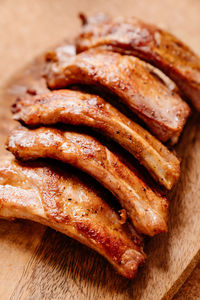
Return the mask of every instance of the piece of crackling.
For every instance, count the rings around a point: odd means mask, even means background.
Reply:
[[[73,84],[83,84],[96,86],[101,89],[105,89],[116,95],[115,100],[123,102],[131,110],[144,121],[153,134],[159,139],[164,142],[170,141],[172,145],[177,142],[186,121],[190,113],[190,109],[186,102],[182,100],[178,93],[170,89],[159,75],[155,68],[138,58],[94,48],[74,56],[65,57],[65,63],[55,59],[56,55],[48,57],[49,61],[47,65],[45,76],[49,87],[53,89],[63,88]]]
[[[89,174],[102,184],[106,188],[112,192],[114,196],[118,199],[122,207],[127,210],[128,215],[132,222],[138,232],[151,236],[163,232],[167,232],[168,206],[168,200],[158,192],[153,190],[139,177],[137,173],[126,166],[117,155],[113,154],[110,150],[93,137],[84,134],[68,131],[61,131],[57,129],[44,127],[37,129],[31,130],[24,127],[20,127],[13,130],[10,134],[7,143],[7,149],[13,153],[18,159],[27,160],[42,158],[50,158],[59,160],[72,165]]]
[[[79,52],[94,47],[101,47],[104,49],[119,52],[125,54],[136,56],[152,64],[161,70],[175,82],[180,89],[188,98],[197,110],[200,111],[200,58],[186,45],[179,39],[173,35],[155,25],[144,22],[134,17],[128,18],[113,18],[100,14],[90,18],[88,18],[82,15],[83,24],[82,31],[77,40],[77,49]]]
[[[91,183],[82,178],[82,174],[74,175],[72,170],[66,168],[56,167],[50,164],[38,162],[24,164],[14,161],[8,160],[0,163],[0,218],[11,220],[16,218],[32,220],[48,226],[86,245],[105,257],[122,276],[129,278],[135,277],[139,265],[143,263],[145,258],[141,236],[127,223],[122,224],[123,222],[120,217],[107,203],[104,198],[104,194],[96,188],[92,187]]]
[[[180,175],[180,163],[179,159],[147,131],[137,124],[129,119],[110,104],[98,96],[78,91],[70,90],[55,90],[42,95],[38,95],[30,99],[18,99],[13,105],[12,110],[14,114],[14,119],[21,121],[30,126],[53,125],[59,123],[74,125],[87,126],[97,129],[104,135],[108,136],[127,150],[149,171],[153,178],[169,190],[173,187]]]

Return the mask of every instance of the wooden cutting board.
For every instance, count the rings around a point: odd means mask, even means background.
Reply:
[[[200,228],[199,224],[200,214],[199,202],[200,188],[200,120],[198,115],[193,115],[186,127],[180,142],[177,147],[177,152],[182,158],[182,173],[181,178],[176,188],[172,193],[170,210],[169,233],[155,237],[148,242],[145,250],[148,255],[148,259],[146,265],[140,269],[138,276],[135,280],[129,281],[118,276],[104,259],[93,251],[59,233],[38,224],[26,221],[9,222],[0,220],[0,299],[34,300],[53,299],[139,299],[147,300],[171,299],[193,269],[200,258]],[[0,57],[0,71],[2,87],[0,97],[0,146],[1,160],[7,155],[3,145],[9,128],[12,124],[9,109],[10,104],[5,96],[5,87],[8,78],[35,56],[77,32],[79,25],[76,15],[81,11],[91,14],[100,11],[109,12],[115,15],[129,16],[133,15],[158,24],[174,33],[184,40],[200,55],[200,41],[199,37],[200,25],[200,1],[196,0],[134,1],[129,0],[95,1],[80,1],[76,0],[70,1],[37,0],[33,1],[18,0],[15,4],[12,0],[0,1],[0,38],[1,42]]]

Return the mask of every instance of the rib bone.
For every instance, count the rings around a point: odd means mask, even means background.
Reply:
[[[99,86],[101,88],[105,88],[120,97],[121,101],[126,105],[143,120],[154,134],[163,142],[170,140],[172,144],[176,143],[187,119],[190,113],[189,106],[182,100],[178,94],[173,91],[167,86],[150,65],[135,57],[127,56],[123,56],[117,53],[105,51],[97,49],[91,49],[76,56],[68,57],[65,62],[60,63],[53,61],[48,64],[47,72],[46,76],[49,87],[55,89],[62,88],[77,83]]]
[[[154,192],[132,171],[124,164],[120,160],[116,155],[111,152],[94,138],[83,134],[71,132],[65,132],[54,129],[46,128],[42,128],[31,130],[22,127],[12,132],[8,140],[8,148],[17,158],[27,160],[45,157],[56,159],[72,165],[84,171],[93,177],[112,192],[118,199],[123,207],[127,210],[133,224],[139,232],[152,236],[158,233],[167,231],[168,202],[166,198]]]
[[[173,35],[157,27],[157,26],[145,23],[135,18],[120,18],[114,19],[101,15],[89,18],[84,17],[84,23],[82,32],[77,41],[77,45],[78,51],[82,51],[91,48],[99,46],[105,49],[140,57],[160,69],[170,77],[191,101],[198,111],[200,111],[200,58],[187,46]]]
[[[152,176],[159,182],[164,185],[167,189],[171,189],[176,181],[180,174],[180,163],[176,156],[145,130],[134,122],[129,119],[108,103],[98,96],[70,90],[60,90],[37,96],[30,100],[19,100],[13,105],[14,119],[25,122],[28,126],[49,125],[60,123],[89,126],[97,129],[103,134],[107,135],[117,142],[139,160],[140,163],[145,166]]]
[[[133,278],[136,274],[139,265],[144,261],[145,257],[142,248],[142,243],[141,238],[129,225],[122,225],[119,217],[115,211],[111,209],[101,196],[98,190],[90,187],[90,183],[79,179],[68,171],[63,172],[58,168],[42,163],[34,163],[23,165],[19,163],[8,161],[0,164],[0,218],[11,219],[20,218],[35,221],[53,228],[77,240],[95,250],[106,258],[122,276],[129,278]]]

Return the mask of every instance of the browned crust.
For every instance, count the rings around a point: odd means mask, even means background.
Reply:
[[[108,260],[120,274],[128,278],[133,278],[136,274],[139,265],[144,262],[145,256],[142,249],[142,239],[133,229],[132,234],[126,225],[122,226],[119,217],[108,205],[100,195],[99,191],[90,187],[90,183],[80,179],[66,171],[65,173],[59,169],[47,164],[39,163],[41,164],[34,163],[23,165],[16,162],[4,162],[0,167],[0,217],[9,219],[18,218],[23,218],[35,221],[47,225],[72,237],[92,248],[108,259]],[[95,207],[95,214],[93,211]]]
[[[53,89],[61,88],[76,83],[99,86],[108,89],[110,92],[119,96],[123,103],[126,105],[144,121],[152,132],[163,142],[170,140],[172,143],[176,143],[190,112],[189,106],[184,102],[176,92],[172,91],[154,71],[153,67],[135,57],[127,56],[123,56],[117,53],[105,51],[98,49],[91,49],[73,57],[66,58],[65,63],[49,62],[46,75],[49,87]]]
[[[109,17],[101,16],[95,16],[91,18],[85,18],[81,34],[77,40],[77,48],[79,52],[90,48],[102,46],[105,49],[119,52],[124,54],[135,55],[149,62],[164,72],[172,79],[191,101],[198,111],[200,111],[200,59],[193,51],[177,38],[171,34],[161,29],[154,25],[146,23],[135,18],[123,18],[113,19]]]
[[[119,200],[122,206],[127,210],[134,225],[140,232],[152,236],[161,232],[167,232],[168,202],[166,198],[152,191],[150,187],[140,179],[125,165],[120,160],[120,159],[95,139],[87,135],[71,132],[62,132],[55,129],[43,128],[28,130],[22,127],[12,132],[8,140],[8,148],[17,158],[25,160],[47,157],[57,159],[77,167],[92,176],[113,193]]]
[[[104,100],[98,96],[77,91],[67,90],[51,91],[46,94],[34,96],[33,99],[17,100],[14,104],[12,110],[14,113],[14,118],[24,122],[30,126],[50,125],[58,123],[86,126],[92,127],[99,130],[102,134],[106,134],[117,142],[137,158],[141,164],[145,166],[154,178],[168,189],[171,189],[177,180],[180,174],[180,163],[177,157],[172,153],[163,145],[144,129],[129,119]]]

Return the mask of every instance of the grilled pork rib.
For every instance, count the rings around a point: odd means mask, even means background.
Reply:
[[[132,227],[129,230],[128,225],[122,225],[119,217],[115,211],[109,207],[100,194],[98,190],[91,188],[89,183],[81,180],[77,177],[68,171],[63,172],[59,169],[49,165],[41,163],[34,163],[23,165],[19,163],[7,161],[0,165],[0,218],[10,219],[21,218],[35,221],[53,228],[77,240],[95,250],[106,258],[122,276],[129,278],[133,278],[136,274],[139,265],[144,261],[145,257],[142,248],[141,238]]]
[[[154,72],[153,67],[137,58],[129,56],[123,56],[117,53],[105,51],[97,49],[92,49],[75,56],[66,58],[66,63],[60,63],[55,59],[56,53],[54,55],[54,59],[49,63],[46,76],[49,87],[54,89],[64,87],[73,84],[78,83],[103,87],[109,89],[112,93],[117,94],[125,104],[145,122],[150,129],[158,138],[164,142],[170,139],[172,143],[176,143],[190,112],[189,106],[175,92],[170,90]]]
[[[56,159],[74,166],[84,171],[93,177],[112,192],[118,199],[122,207],[126,209],[132,222],[139,232],[152,236],[161,232],[167,232],[168,202],[166,198],[152,191],[137,175],[121,162],[119,158],[94,138],[83,134],[72,132],[65,132],[49,128],[42,128],[31,130],[22,127],[11,132],[7,145],[8,149],[19,159],[27,160],[46,157]]]
[[[88,126],[98,129],[102,134],[106,134],[117,142],[137,158],[142,165],[144,165],[153,177],[168,189],[171,189],[179,176],[180,172],[180,163],[176,156],[145,130],[134,122],[130,120],[111,105],[98,96],[77,91],[67,90],[60,90],[41,95],[35,96],[31,101],[27,100],[17,100],[13,107],[14,119],[25,122],[28,126],[49,125],[60,123]]]
[[[145,23],[135,18],[130,18],[126,19],[122,18],[114,19],[101,15],[95,17],[89,18],[84,17],[84,22],[82,32],[77,41],[77,47],[79,52],[94,47],[100,46],[104,49],[115,51],[125,54],[137,56],[147,61],[160,69],[170,77],[191,101],[198,111],[200,111],[200,58],[188,47],[173,35],[157,27],[157,26]]]

